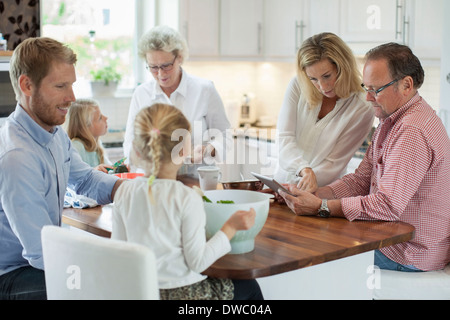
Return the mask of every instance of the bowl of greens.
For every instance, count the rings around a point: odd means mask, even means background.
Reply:
[[[239,210],[250,210],[252,207],[256,213],[255,223],[253,227],[248,230],[243,230],[237,231],[236,235],[230,241],[232,249],[230,253],[235,254],[239,254],[252,251],[254,247],[255,238],[264,226],[268,216],[270,201],[273,195],[255,191],[241,190],[210,190],[204,192],[204,206],[206,214],[206,233],[207,239],[211,238],[223,225],[229,218],[233,214]]]

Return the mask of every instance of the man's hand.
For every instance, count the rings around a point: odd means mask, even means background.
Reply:
[[[317,215],[319,209],[321,205],[321,199],[314,195],[309,192],[303,191],[294,186],[289,186],[289,191],[296,195],[296,197],[290,195],[286,193],[280,189],[278,192],[284,199],[289,208],[297,215]]]

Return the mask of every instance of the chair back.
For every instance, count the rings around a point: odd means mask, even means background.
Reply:
[[[41,232],[47,296],[48,300],[109,300],[146,299],[155,300],[159,299],[159,293],[157,277],[156,259],[151,249],[142,245],[84,234],[60,227],[52,226],[45,226]]]

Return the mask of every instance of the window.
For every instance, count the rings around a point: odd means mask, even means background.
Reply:
[[[79,0],[75,1],[63,0],[41,0],[41,35],[52,38],[67,44],[76,52],[78,59],[76,67],[77,77],[77,82],[74,87],[76,97],[90,96],[90,82],[92,78],[92,71],[98,70],[105,67],[113,67],[121,76],[119,87],[123,89],[133,89],[137,82],[135,74],[136,54],[137,49],[135,37],[137,25],[135,17],[136,9],[136,1],[110,0]]]

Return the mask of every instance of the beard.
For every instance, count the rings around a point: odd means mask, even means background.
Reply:
[[[66,114],[57,108],[68,108],[72,103],[66,103],[57,105],[53,105],[45,100],[45,98],[41,95],[39,91],[36,91],[31,100],[30,106],[38,122],[41,126],[43,125],[46,127],[53,127],[61,125],[65,122]]]

